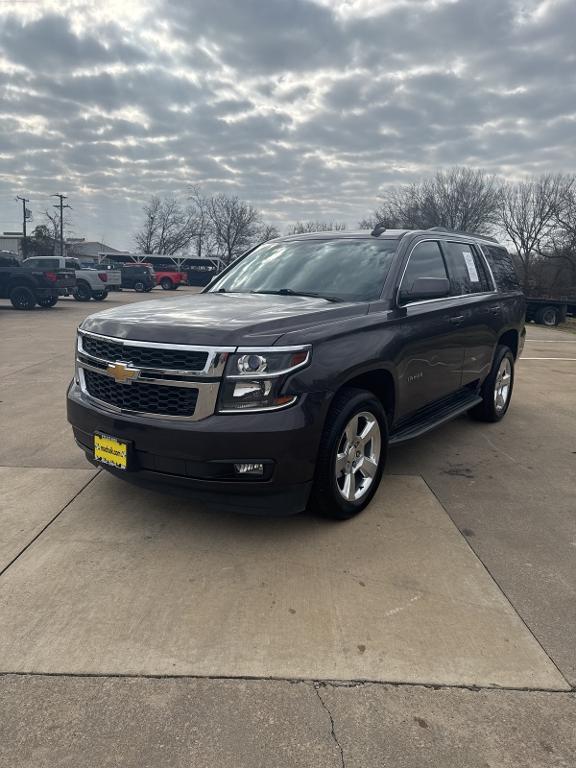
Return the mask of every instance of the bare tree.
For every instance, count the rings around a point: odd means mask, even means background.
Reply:
[[[562,177],[559,190],[557,211],[554,216],[555,229],[554,236],[556,242],[562,245],[562,247],[574,252],[574,257],[576,260],[576,175],[571,175]]]
[[[167,255],[172,256],[187,248],[193,241],[197,234],[198,225],[197,212],[193,207],[184,208],[177,200],[171,197],[162,199],[154,195],[143,208],[144,216],[144,222],[141,228],[134,236],[134,240],[138,248],[142,253]]]
[[[361,222],[361,228],[367,228],[380,222],[389,228],[424,229],[439,226],[459,231],[490,232],[498,220],[499,185],[496,178],[484,171],[465,167],[458,167],[442,171],[438,171],[430,178],[415,183],[389,187],[381,196],[382,205],[369,217]]]
[[[263,243],[276,238],[280,237],[280,233],[278,229],[273,225],[263,225],[258,233],[257,238],[259,242]]]
[[[562,191],[564,187],[564,181],[561,175],[546,174],[535,178],[517,183],[506,183],[502,186],[499,205],[500,223],[513,243],[523,270],[523,282],[526,290],[530,287],[532,267],[539,256],[544,258],[553,246],[553,235],[560,211]]]
[[[287,231],[288,235],[300,234],[317,232],[332,231],[342,231],[346,229],[346,224],[342,222],[330,221],[299,221],[289,227]]]
[[[250,204],[241,200],[236,196],[228,196],[224,194],[219,194],[205,199],[207,213],[218,254],[228,264],[258,242],[258,236],[262,229],[261,215],[257,209]]]

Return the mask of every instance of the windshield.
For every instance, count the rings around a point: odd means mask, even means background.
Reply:
[[[210,288],[210,292],[270,293],[310,295],[317,295],[323,298],[346,301],[372,301],[379,298],[397,246],[397,240],[343,239],[333,240],[305,240],[263,244],[244,258]]]

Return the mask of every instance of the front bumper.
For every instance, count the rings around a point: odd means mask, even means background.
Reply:
[[[116,470],[100,465],[123,479],[151,488],[165,488],[193,495],[201,501],[217,505],[222,509],[261,514],[288,514],[304,511],[312,485],[319,442],[330,397],[329,393],[319,393],[303,396],[298,403],[284,410],[266,413],[216,414],[198,421],[151,419],[142,416],[114,414],[93,403],[73,381],[68,391],[67,412],[76,440],[90,461],[94,462],[93,445],[95,432],[101,432],[130,442],[129,471]],[[233,464],[242,463],[266,462],[267,480],[235,476]]]

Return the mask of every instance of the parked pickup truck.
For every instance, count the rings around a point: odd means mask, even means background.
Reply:
[[[62,269],[74,270],[76,279],[76,287],[68,292],[78,301],[88,301],[92,299],[96,301],[103,301],[112,287],[121,285],[121,276],[119,270],[112,270],[83,267],[76,258],[64,257],[35,257],[27,259],[23,262],[26,266],[42,269],[57,270]]]
[[[8,298],[14,308],[22,310],[32,310],[37,305],[46,308],[54,307],[61,293],[66,290],[73,290],[76,283],[74,271],[66,269],[58,270],[36,268],[22,264],[13,254],[0,254],[0,298]]]
[[[416,437],[465,412],[484,422],[501,422],[511,402],[515,364],[524,345],[525,300],[507,250],[488,238],[438,229],[422,231],[375,229],[371,232],[296,235],[267,242],[235,261],[198,295],[123,306],[86,318],[78,330],[75,376],[68,390],[68,416],[77,442],[90,461],[127,480],[151,487],[176,486],[208,499],[218,498],[220,507],[275,514],[310,510],[342,520],[358,513],[370,502],[380,482],[389,446]]]
[[[156,285],[160,285],[165,290],[175,290],[182,285],[186,285],[188,281],[187,274],[186,272],[175,269],[165,266],[154,267]]]

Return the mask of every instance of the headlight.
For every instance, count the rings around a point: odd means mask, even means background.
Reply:
[[[262,350],[242,349],[236,353],[229,355],[220,394],[219,410],[222,412],[276,409],[292,404],[297,398],[293,395],[280,394],[287,375],[308,364],[312,350],[307,346]]]

